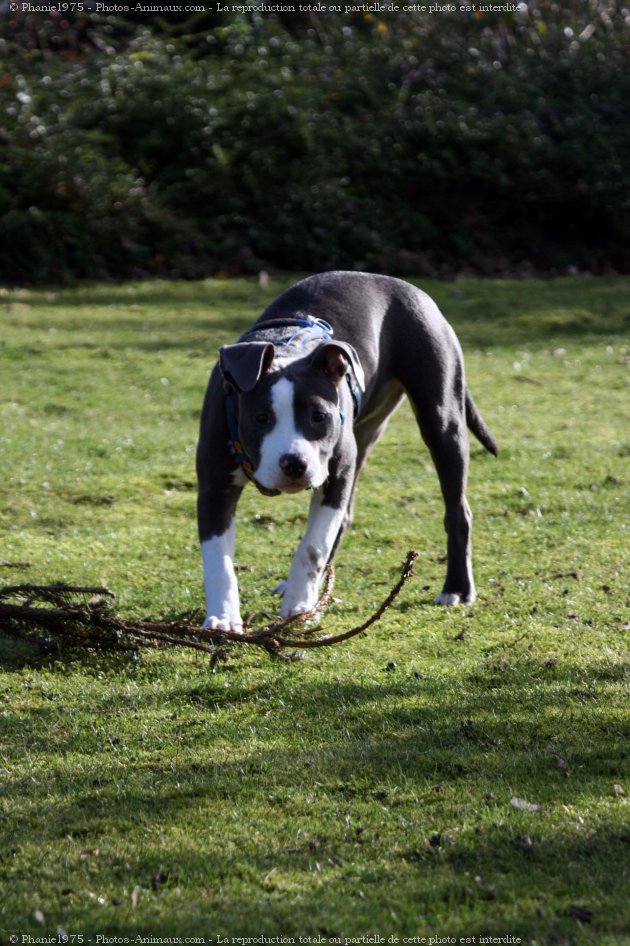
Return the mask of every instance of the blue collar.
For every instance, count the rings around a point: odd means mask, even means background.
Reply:
[[[240,338],[242,342],[268,329],[291,328],[295,327],[296,331],[286,338],[276,339],[272,343],[275,347],[293,345],[299,337],[307,333],[304,343],[311,340],[313,335],[324,340],[333,339],[333,328],[329,323],[322,319],[306,315],[301,315],[280,319],[270,320],[256,326]],[[238,425],[234,403],[234,392],[230,386],[226,392],[226,412],[228,427],[228,442],[231,453],[239,464],[248,479],[253,482],[261,493],[268,496],[280,495],[281,490],[265,488],[255,479],[253,465],[243,448],[239,438]],[[354,403],[354,417],[358,415],[361,405],[361,392],[353,371],[349,368],[346,377]],[[341,423],[344,424],[346,419],[345,414],[340,410]]]
[[[302,334],[308,333],[304,343],[311,340],[311,336],[319,337],[323,340],[331,339],[333,335],[333,327],[323,319],[304,315],[300,316],[293,316],[281,319],[270,320],[255,326],[239,340],[244,342],[251,337],[269,329],[284,328],[294,328],[298,330],[288,337],[274,340],[273,344],[277,346],[291,346]]]

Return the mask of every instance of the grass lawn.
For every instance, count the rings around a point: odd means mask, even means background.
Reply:
[[[630,449],[627,390],[630,279],[569,278],[550,282],[465,281],[421,284],[435,297],[463,341],[471,390],[502,451],[497,462],[473,440],[469,498],[475,517],[474,547],[478,600],[470,609],[439,609],[432,603],[441,587],[445,540],[437,479],[406,404],[394,418],[361,479],[355,522],[339,553],[334,603],[324,622],[330,632],[359,624],[392,586],[407,549],[419,550],[416,576],[368,636],[288,663],[242,648],[213,674],[205,655],[148,651],[137,655],[43,651],[0,633],[0,941],[62,935],[135,941],[134,937],[281,937],[303,941],[477,942],[486,936],[530,944],[630,944],[630,746],[627,480]],[[1,582],[105,583],[116,592],[120,614],[169,618],[203,605],[195,520],[194,452],[202,393],[218,346],[235,338],[290,280],[277,277],[265,291],[249,280],[90,286],[57,292],[0,290]],[[269,591],[285,574],[305,520],[307,497],[269,499],[248,488],[239,507],[237,556],[245,612],[278,609]]]

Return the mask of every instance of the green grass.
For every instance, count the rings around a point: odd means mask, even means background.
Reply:
[[[576,278],[547,282],[477,281],[425,283],[457,330],[465,350],[470,387],[502,451],[497,462],[473,442],[469,498],[475,517],[475,562],[479,601],[469,609],[441,610],[432,604],[444,578],[442,508],[435,474],[406,405],[395,417],[362,478],[354,524],[338,556],[335,601],[324,623],[331,630],[352,626],[369,613],[393,583],[408,547],[420,551],[415,577],[370,635],[292,663],[247,652],[212,673],[202,655],[145,652],[136,658],[92,653],[44,653],[0,635],[0,934],[44,935],[226,937],[243,936],[334,937],[515,937],[528,944],[629,944],[630,832],[628,615],[627,392],[629,280]],[[106,582],[117,594],[121,614],[165,618],[194,610],[204,601],[195,532],[194,448],[203,389],[218,346],[236,337],[287,282],[278,278],[267,291],[246,280],[95,286],[51,293],[1,290],[0,354],[2,582]],[[285,573],[305,519],[307,498],[267,499],[248,488],[238,511],[238,560],[245,612],[278,608],[269,591]],[[520,811],[509,803],[516,796],[540,808]]]

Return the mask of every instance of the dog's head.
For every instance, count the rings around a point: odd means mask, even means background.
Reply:
[[[220,351],[220,366],[225,381],[232,387],[237,402],[238,432],[241,445],[252,463],[256,480],[263,487],[291,493],[322,486],[328,477],[329,465],[346,423],[352,425],[353,404],[346,376],[351,369],[359,385],[363,389],[363,374],[355,349],[345,342],[325,341],[303,357],[288,361],[268,342],[247,341],[225,346]]]

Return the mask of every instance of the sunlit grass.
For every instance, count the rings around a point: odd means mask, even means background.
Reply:
[[[502,451],[497,462],[473,442],[469,496],[475,517],[475,568],[480,600],[470,609],[438,610],[432,603],[444,577],[442,511],[436,476],[407,406],[396,415],[361,480],[355,522],[338,556],[335,601],[325,621],[330,630],[350,626],[373,609],[392,585],[407,548],[419,549],[418,574],[369,636],[291,664],[248,653],[211,673],[206,659],[186,654],[145,653],[137,657],[41,652],[0,637],[2,840],[0,847],[0,928],[25,932],[222,936],[520,936],[525,943],[626,943],[629,926],[628,792],[627,456],[628,280],[571,279],[552,282],[463,281],[428,285],[463,340],[470,388]],[[117,593],[121,613],[166,618],[200,608],[204,597],[196,545],[194,455],[200,400],[218,345],[236,337],[287,281],[278,278],[265,292],[249,281],[94,286],[60,292],[2,292],[0,352],[2,581],[105,583]],[[246,613],[278,608],[270,590],[285,574],[305,520],[305,498],[268,500],[249,489],[238,509],[240,583]],[[513,797],[541,807],[515,809]]]

